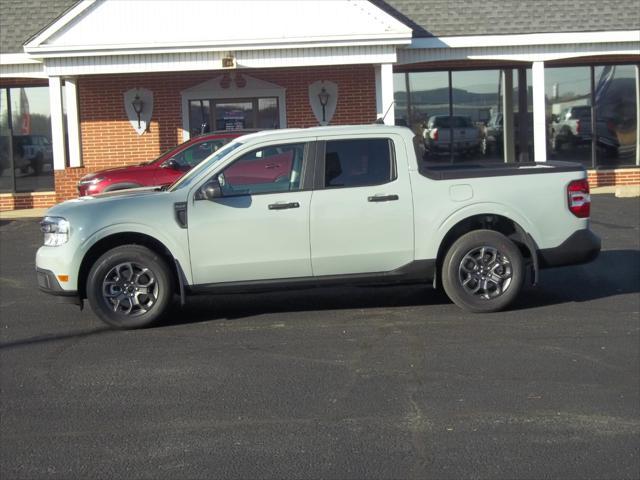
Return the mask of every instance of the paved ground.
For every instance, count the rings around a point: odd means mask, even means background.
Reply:
[[[0,220],[1,436],[1,478],[91,478],[421,478],[640,478],[640,201],[601,195],[594,197],[594,230],[603,237],[604,253],[593,264],[544,272],[540,287],[527,290],[513,311],[481,316],[464,314],[439,294],[424,288],[340,289],[195,299],[164,326],[140,331],[123,332],[106,330],[88,309],[82,312],[35,291],[33,259],[41,238],[35,220]]]

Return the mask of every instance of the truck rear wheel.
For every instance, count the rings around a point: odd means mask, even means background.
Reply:
[[[489,230],[476,230],[461,236],[449,249],[445,257],[442,269],[442,282],[446,293],[455,304],[467,311],[481,313],[498,311],[507,307],[516,297],[522,288],[525,272],[522,254],[514,243],[501,233]]]
[[[173,277],[164,259],[148,248],[138,245],[122,245],[106,252],[97,260],[90,270],[87,281],[87,296],[92,309],[101,320],[114,327],[125,329],[149,326],[163,317],[170,306],[173,295]]]

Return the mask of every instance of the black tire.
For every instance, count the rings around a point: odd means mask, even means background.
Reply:
[[[88,275],[86,288],[88,300],[94,313],[106,323],[116,328],[127,329],[146,327],[160,320],[167,312],[172,302],[174,290],[174,278],[165,260],[157,254],[144,246],[130,244],[120,246],[106,252],[94,263]]]
[[[465,310],[477,313],[495,312],[503,309],[513,302],[522,288],[525,276],[524,262],[521,252],[515,244],[501,233],[489,230],[477,230],[467,233],[456,240],[446,253],[442,268],[442,281],[445,292],[454,303]]]

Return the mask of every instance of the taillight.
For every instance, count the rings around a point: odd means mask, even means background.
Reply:
[[[432,138],[434,141],[438,141],[439,136],[437,127],[432,131]]]
[[[575,180],[569,183],[567,189],[569,210],[576,216],[580,218],[586,218],[590,216],[590,193],[588,181],[585,179],[580,180]]]
[[[578,118],[578,120],[576,120],[576,133],[578,133],[578,135],[581,131],[581,122]]]

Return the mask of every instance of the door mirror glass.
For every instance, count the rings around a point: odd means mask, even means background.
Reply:
[[[208,182],[200,188],[199,193],[198,191],[197,199],[213,200],[217,198],[222,197],[222,192],[219,180],[215,179]]]

